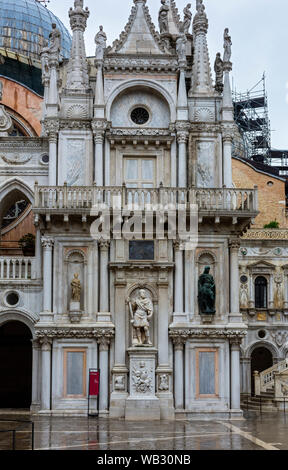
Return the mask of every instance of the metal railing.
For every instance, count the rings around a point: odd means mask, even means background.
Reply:
[[[26,432],[31,434],[31,449],[33,452],[34,448],[35,430],[35,426],[33,421],[29,420],[9,419],[7,418],[0,418],[0,424],[3,423],[13,423],[22,425],[26,424],[31,425],[31,430],[27,430]],[[23,434],[23,430],[15,429],[3,429],[5,430],[0,430],[0,433],[12,433],[12,450],[16,450],[17,434],[17,432],[22,432]],[[24,449],[27,450],[29,449]]]

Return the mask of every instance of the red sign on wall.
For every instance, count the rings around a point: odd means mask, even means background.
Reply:
[[[99,394],[99,388],[100,374],[99,370],[89,370],[89,396],[98,396]]]

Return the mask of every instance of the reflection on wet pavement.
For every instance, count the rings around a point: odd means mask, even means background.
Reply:
[[[253,413],[245,414],[245,420],[233,421],[220,421],[216,420],[202,421],[191,420],[168,422],[169,421],[136,423],[119,420],[109,420],[81,417],[71,417],[21,416],[5,414],[0,415],[0,430],[6,432],[0,432],[0,450],[12,450],[13,439],[12,430],[16,430],[15,446],[16,450],[31,450],[31,426],[27,423],[17,423],[13,421],[1,421],[3,419],[28,419],[33,420],[35,428],[35,450],[177,450],[280,450],[288,449],[288,414],[276,413],[257,415]]]

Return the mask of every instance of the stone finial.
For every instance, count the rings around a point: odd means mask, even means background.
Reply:
[[[80,30],[84,32],[87,26],[87,20],[90,14],[88,7],[87,6],[84,10],[84,0],[75,0],[74,3],[74,9],[71,7],[69,11],[70,23],[72,31],[76,30]]]
[[[0,137],[4,137],[8,136],[9,132],[13,129],[13,123],[11,118],[6,111],[4,106],[2,104],[0,107]]]
[[[197,7],[196,5],[197,12],[195,16],[194,15],[193,26],[193,32],[196,34],[203,33],[207,34],[208,30],[208,20],[207,15],[205,11],[205,7],[203,4],[203,0],[197,0]]]

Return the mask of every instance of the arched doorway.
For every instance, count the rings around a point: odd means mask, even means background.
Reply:
[[[254,371],[262,372],[263,371],[269,368],[273,365],[273,356],[270,350],[265,347],[261,346],[255,348],[252,353],[251,356],[251,391],[253,395],[254,393]]]
[[[0,390],[0,408],[30,408],[31,403],[32,381],[32,335],[30,329],[23,323],[16,321],[12,321],[6,323],[0,327],[0,379],[1,383]]]

